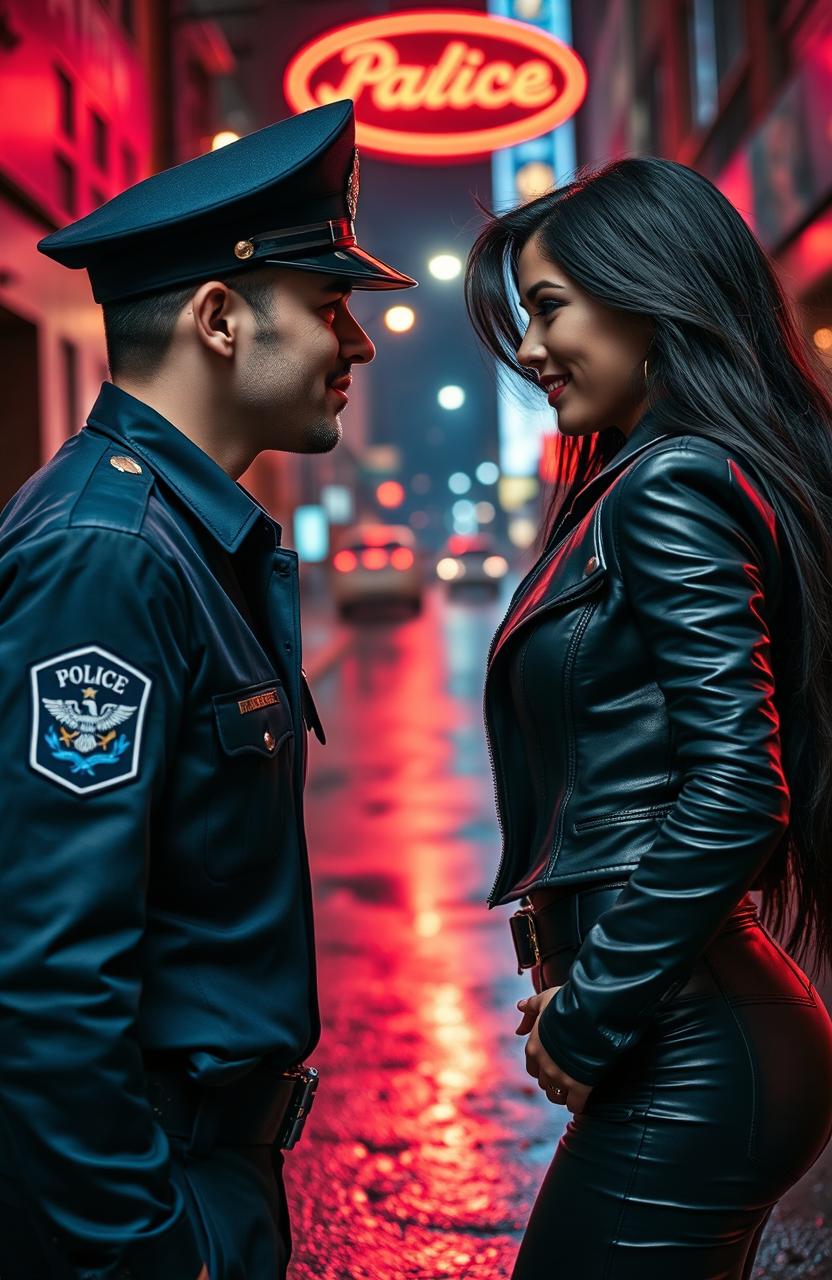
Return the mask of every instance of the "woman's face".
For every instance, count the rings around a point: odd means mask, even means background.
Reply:
[[[529,324],[516,355],[520,364],[535,370],[552,406],[557,410],[559,431],[568,435],[585,435],[613,425],[627,435],[646,409],[644,363],[654,327],[649,319],[608,308],[582,290],[556,264],[542,255],[536,236],[524,245],[517,264],[521,306],[529,313]],[[568,378],[561,390],[562,375]]]

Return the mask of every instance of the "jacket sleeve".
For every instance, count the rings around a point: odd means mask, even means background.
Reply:
[[[788,825],[789,795],[783,771],[769,629],[780,591],[780,565],[772,511],[734,461],[711,446],[690,440],[646,457],[622,481],[612,505],[613,547],[626,593],[666,705],[673,759],[682,779],[678,799],[613,907],[603,914],[587,934],[565,984],[548,1005],[538,1024],[541,1041],[558,1065],[581,1082],[594,1085],[640,1037],[652,1012],[686,981],[692,967],[781,840]]]
[[[141,1280],[196,1280],[201,1258],[180,1196],[169,1179],[169,1147],[144,1094],[137,1026],[151,820],[178,734],[187,672],[182,588],[176,575],[140,536],[106,529],[68,528],[4,555],[0,592],[0,704],[5,708],[2,777],[3,840],[0,846],[0,900],[4,906],[0,970],[0,1158],[21,1182],[40,1217],[43,1236],[84,1280],[118,1276]],[[85,728],[46,706],[47,678],[66,685],[65,698],[99,697],[84,706],[103,720],[128,717],[120,729],[73,746]],[[146,697],[141,718],[117,696],[127,677],[98,679],[98,689],[73,689],[71,681],[92,684],[108,665],[123,672],[129,665]],[[66,783],[90,777],[102,785],[81,793]]]

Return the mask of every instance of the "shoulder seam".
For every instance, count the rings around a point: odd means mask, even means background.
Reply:
[[[149,552],[151,556],[171,579],[175,581],[177,594],[182,598],[183,606],[187,607],[187,596],[175,561],[163,555],[142,530],[136,531],[107,526],[62,524],[40,534],[33,539],[20,541],[8,554],[24,557],[39,550],[44,544],[61,537],[107,535],[112,535],[140,541]]]

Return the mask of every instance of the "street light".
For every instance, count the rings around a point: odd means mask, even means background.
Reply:
[[[223,130],[214,135],[211,144],[211,150],[214,151],[239,140],[240,135],[233,131],[229,130]]]
[[[527,202],[551,190],[556,184],[556,176],[553,168],[547,163],[540,161],[531,161],[520,167],[515,176],[515,183],[518,194],[523,202]]]
[[[391,332],[402,333],[409,331],[415,323],[415,311],[408,306],[398,305],[389,308],[384,314],[384,323]]]
[[[460,472],[456,472],[449,477],[448,486],[452,493],[459,495],[469,492],[472,486],[470,478],[466,473]]]
[[[389,509],[394,509],[400,507],[406,498],[404,487],[397,481],[389,480],[379,484],[376,490],[376,498],[380,506]]]
[[[450,254],[439,254],[429,260],[428,267],[431,274],[438,280],[447,281],[454,279],[459,275],[463,264],[458,256]]]
[[[493,461],[484,461],[477,466],[476,471],[476,477],[479,482],[484,485],[493,485],[498,480],[500,472],[498,467]]]
[[[455,410],[460,408],[465,402],[465,393],[462,387],[454,385],[447,385],[440,389],[437,396],[438,402],[441,407],[447,410]]]

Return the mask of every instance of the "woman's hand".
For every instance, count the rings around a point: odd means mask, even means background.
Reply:
[[[566,1106],[574,1114],[581,1114],[593,1087],[578,1082],[558,1067],[541,1042],[537,1028],[538,1019],[548,1004],[561,987],[553,987],[535,995],[519,1001],[517,1006],[523,1015],[520,1025],[516,1029],[516,1034],[529,1036],[525,1051],[527,1072],[538,1081],[539,1087],[544,1090],[550,1102]]]

